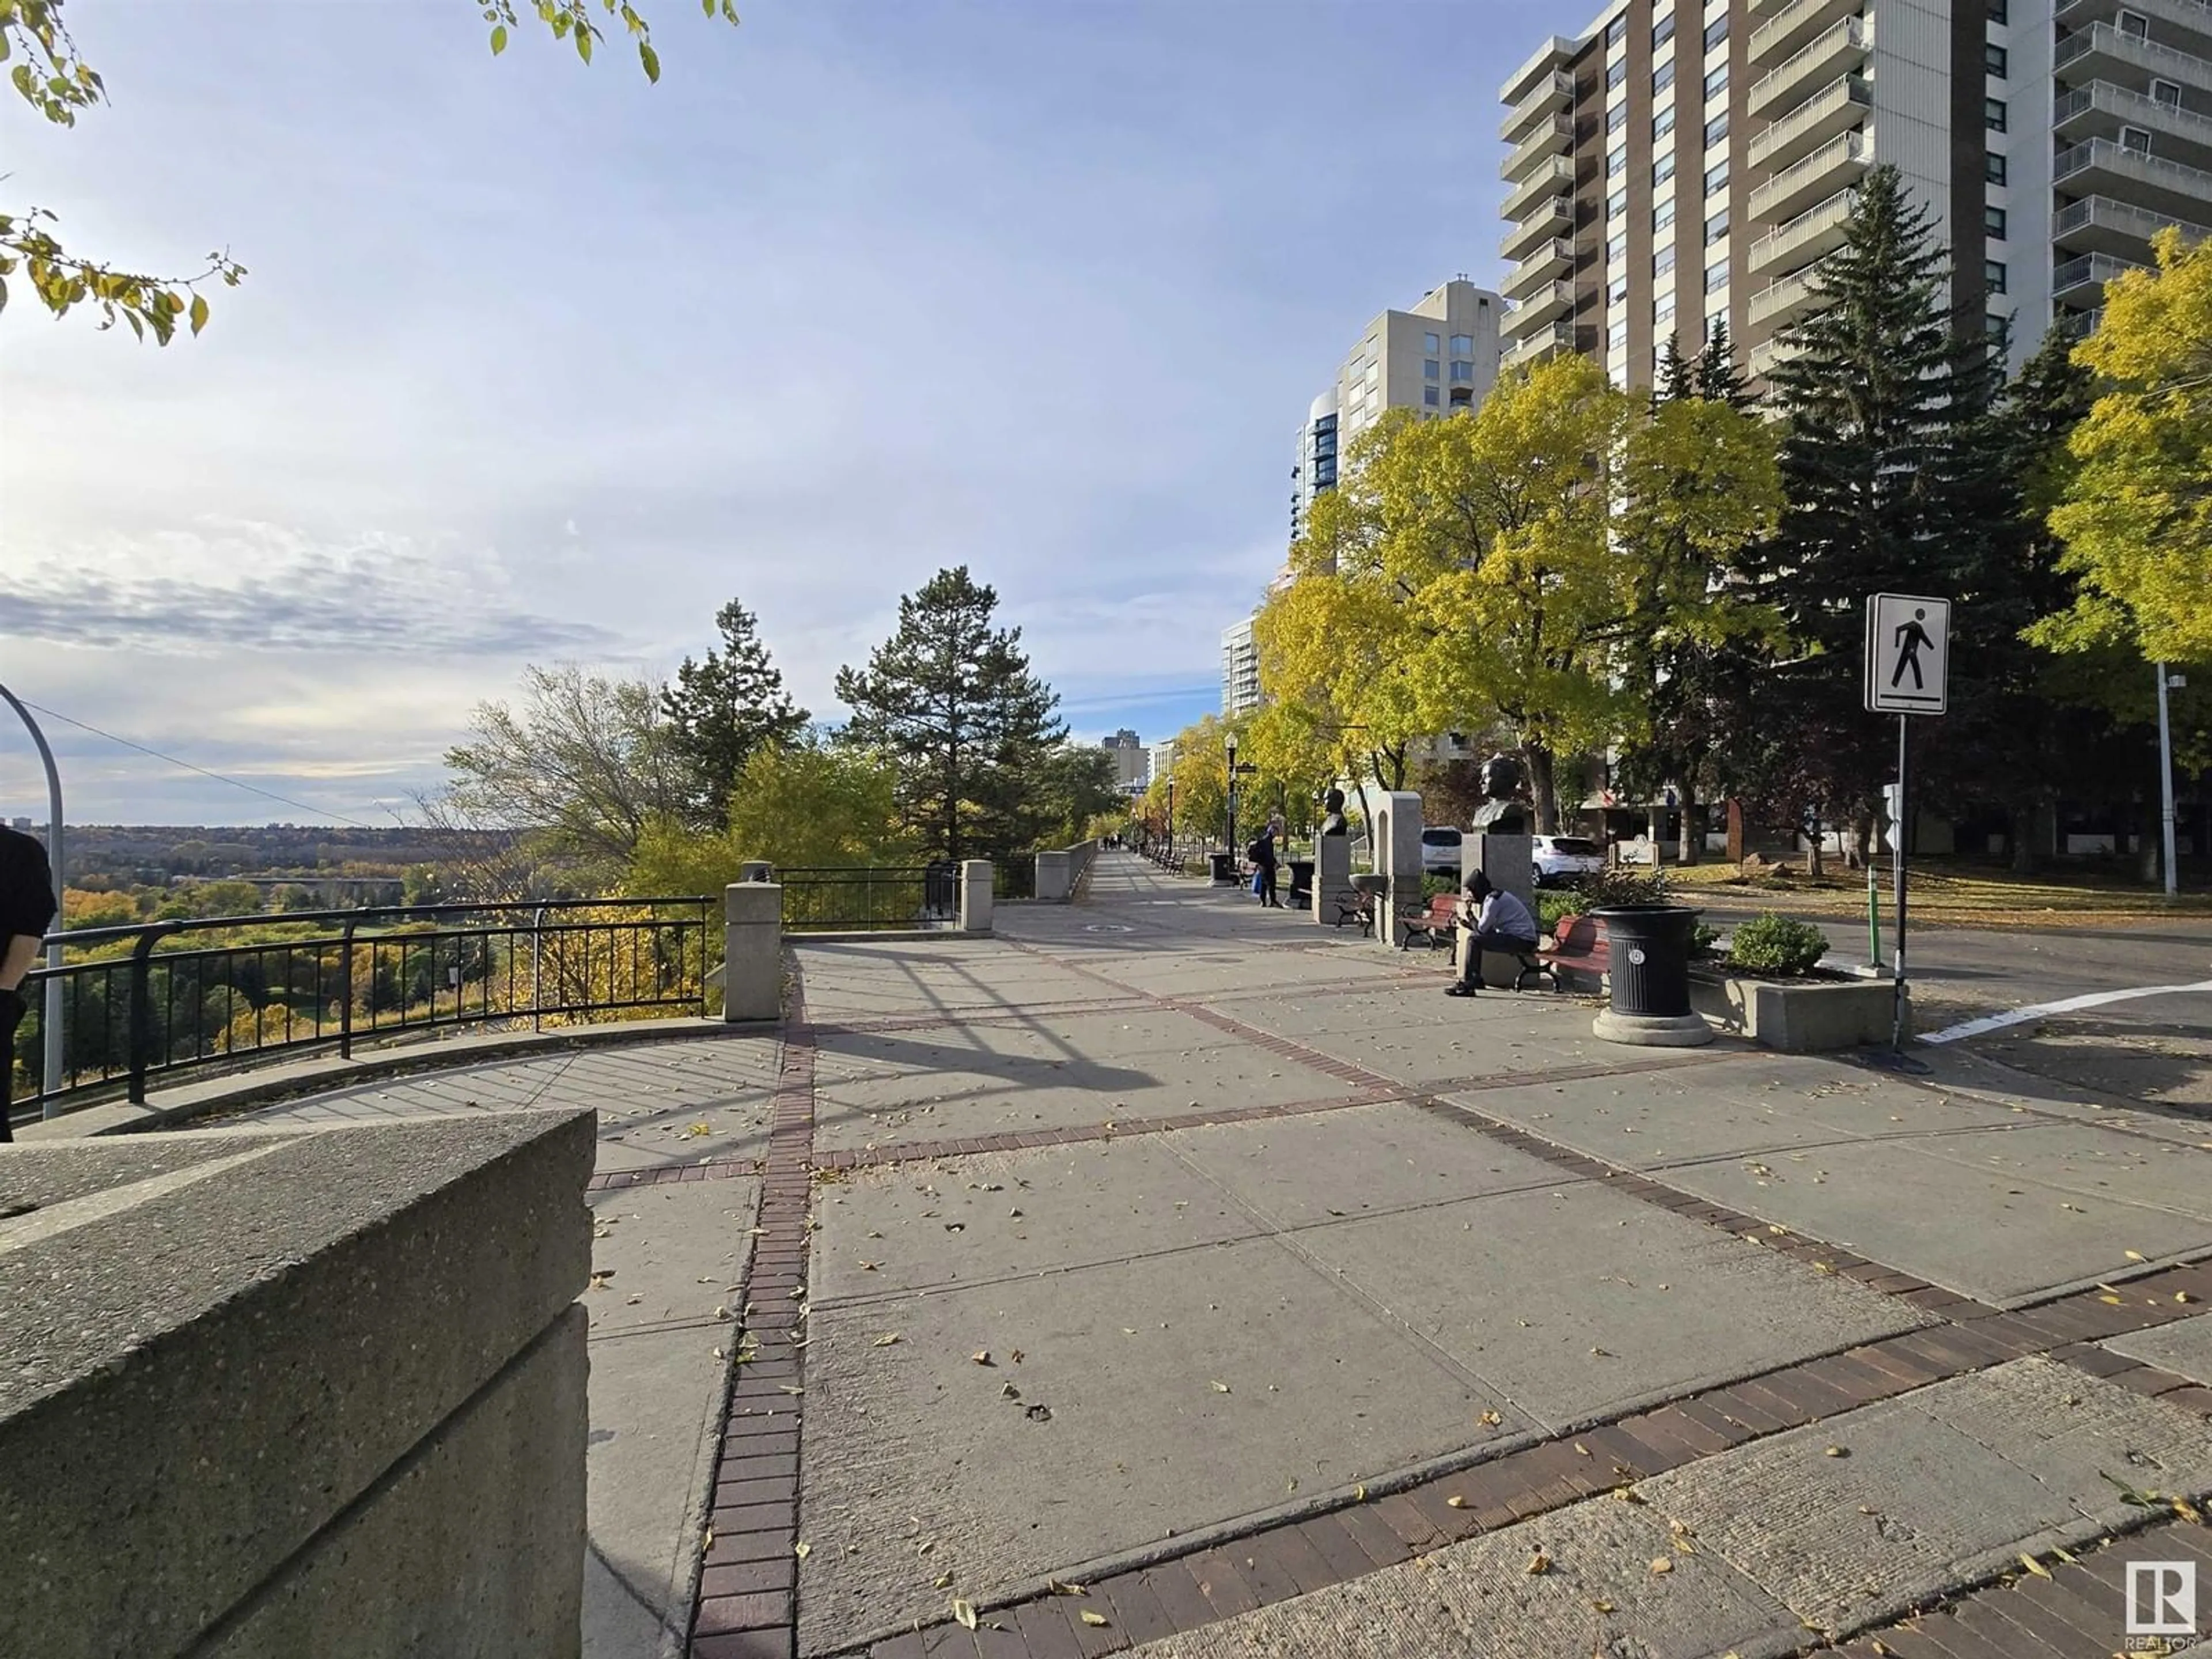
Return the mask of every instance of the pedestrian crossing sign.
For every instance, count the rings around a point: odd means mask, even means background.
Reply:
[[[1948,643],[1950,602],[1941,599],[1883,593],[1869,598],[1867,616],[1865,706],[1875,712],[1929,715],[1945,714],[1948,704]]]

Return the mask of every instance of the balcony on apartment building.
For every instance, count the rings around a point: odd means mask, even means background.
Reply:
[[[1854,130],[1832,139],[1801,161],[1776,173],[1751,191],[1749,210],[1755,221],[1784,221],[1857,180],[1871,164],[1871,146],[1863,134]]]
[[[1856,193],[1845,189],[1796,215],[1753,242],[1747,267],[1754,274],[1780,264],[1799,265],[1833,250],[1844,241],[1844,230]]]
[[[2056,325],[2066,338],[2078,341],[2094,332],[2101,324],[2105,309],[2100,306],[2088,311],[2070,313],[2058,319]]]
[[[1574,351],[1576,335],[1572,323],[1558,321],[1512,341],[1501,357],[1501,368],[1509,370],[1534,364],[1556,355]]]
[[[2151,236],[2169,225],[2178,225],[2191,241],[2212,234],[2205,223],[2168,216],[2134,204],[2101,196],[2093,196],[2063,207],[2052,217],[2052,242],[2058,250],[2070,253],[2100,252],[2130,258],[2141,258]]]
[[[1571,157],[1560,155],[1551,157],[1531,171],[1506,197],[1501,210],[1507,220],[1519,222],[1528,210],[1540,208],[1547,196],[1571,188],[1577,169]]]
[[[1547,118],[1554,118],[1572,106],[1576,89],[1572,75],[1557,70],[1534,84],[1522,100],[1507,99],[1510,107],[1499,129],[1501,138],[1510,143],[1517,143]]]
[[[1514,70],[1500,88],[1500,100],[1510,110],[1500,133],[1509,142],[1517,142],[1516,125],[1566,108],[1575,97],[1571,70],[1577,42],[1554,35]]]
[[[2072,196],[2111,196],[2164,216],[2201,222],[2212,218],[2212,173],[2153,154],[2148,148],[2150,135],[2143,132],[2140,144],[2093,138],[2060,152],[2053,161],[2053,186]]]
[[[1510,183],[1524,179],[1538,164],[1550,157],[1567,155],[1571,149],[1575,134],[1574,121],[1566,116],[1554,116],[1549,123],[1541,124],[1514,149],[1500,167],[1500,177]]]
[[[1753,31],[1748,46],[1748,64],[1754,68],[1765,68],[1778,64],[1834,24],[1860,10],[1860,0],[1790,0],[1785,7]]]
[[[2132,33],[2154,32],[2166,40],[2177,31],[2196,37],[2196,43],[2212,55],[2212,6],[2201,0],[2061,0],[2054,14],[2055,23],[2063,31],[2081,30],[2098,22],[2107,22]]]
[[[1839,74],[1863,66],[1872,50],[1874,30],[1869,21],[1850,16],[1832,26],[1754,82],[1747,96],[1747,108],[1754,114],[1771,115],[1792,106],[1807,91],[1821,87]]]
[[[1747,312],[1747,320],[1754,328],[1778,330],[1814,307],[1820,295],[1818,264],[1777,279],[1753,296]]]
[[[1752,165],[1778,169],[1791,165],[1828,140],[1861,124],[1873,106],[1872,83],[1856,74],[1844,74],[1753,137],[1746,152]]]
[[[1565,276],[1572,270],[1577,258],[1575,243],[1564,238],[1555,238],[1523,257],[1510,271],[1500,290],[1510,301],[1517,301],[1542,283]]]
[[[1785,344],[1778,337],[1755,343],[1747,358],[1747,370],[1752,377],[1763,380],[1768,378],[1778,362],[1797,355],[1800,348]]]
[[[1574,204],[1572,196],[1562,192],[1547,200],[1512,227],[1500,242],[1500,252],[1506,259],[1516,262],[1526,257],[1543,242],[1572,230],[1574,224]]]
[[[2051,283],[2051,297],[2054,303],[2071,307],[2101,306],[2106,284],[2127,271],[2146,269],[2144,263],[2104,253],[2090,253],[2067,259],[2054,267]]]
[[[2110,82],[2097,82],[2060,93],[2054,104],[2054,134],[2065,146],[2099,137],[2126,143],[2127,130],[2133,127],[2152,134],[2155,151],[2166,158],[2197,166],[2212,166],[2212,117],[2185,106],[2180,101],[2180,88],[2169,82],[2162,84],[2160,95],[2147,95]]]
[[[1523,336],[1544,323],[1556,319],[1571,311],[1576,301],[1576,289],[1571,282],[1557,281],[1542,286],[1525,296],[1509,302],[1507,315],[1501,326],[1501,332],[1510,338]]]
[[[2212,59],[2153,40],[2131,28],[2098,21],[2057,41],[2053,56],[2054,74],[2068,87],[2100,80],[2148,94],[2153,81],[2163,80],[2203,93],[2212,94]]]

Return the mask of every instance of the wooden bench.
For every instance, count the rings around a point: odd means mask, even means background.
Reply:
[[[1602,923],[1583,916],[1570,916],[1560,919],[1551,939],[1542,942],[1540,949],[1556,987],[1565,988],[1565,975],[1588,975],[1593,982],[1591,988],[1602,988],[1610,965],[1609,942]]]
[[[1339,893],[1335,900],[1336,915],[1334,925],[1340,928],[1347,923],[1356,921],[1359,926],[1363,936],[1370,936],[1374,920],[1373,895],[1364,890],[1351,889]]]
[[[1449,948],[1455,940],[1458,922],[1458,901],[1455,896],[1448,893],[1434,895],[1425,909],[1406,911],[1400,919],[1406,935],[1400,944],[1401,949],[1410,949],[1417,939],[1425,941],[1431,949]]]

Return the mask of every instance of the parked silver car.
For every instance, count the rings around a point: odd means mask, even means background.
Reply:
[[[1539,887],[1603,870],[1605,861],[1603,851],[1597,842],[1586,837],[1538,835],[1533,837],[1533,859],[1534,882]]]
[[[1425,873],[1455,877],[1461,872],[1462,830],[1448,827],[1425,827],[1422,832],[1422,864]]]

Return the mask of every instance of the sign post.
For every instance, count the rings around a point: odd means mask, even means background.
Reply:
[[[1898,714],[1898,764],[1893,812],[1893,866],[1897,911],[1893,965],[1893,1049],[1902,1053],[1906,1010],[1907,849],[1910,830],[1908,776],[1910,718],[1917,715],[1940,715],[1947,712],[1949,600],[1881,592],[1868,599],[1865,653],[1865,705],[1870,711]]]

